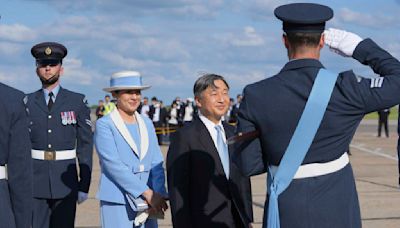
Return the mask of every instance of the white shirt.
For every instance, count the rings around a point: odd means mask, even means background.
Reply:
[[[50,99],[49,94],[51,92],[53,92],[53,96],[52,99],[54,103],[55,101],[60,89],[60,85],[58,84],[52,91],[46,90],[48,89],[43,88],[43,91],[46,102],[47,105]]]
[[[170,118],[168,122],[170,124],[176,124],[174,125],[178,124],[177,117],[177,110],[176,108],[172,108],[170,112]]]
[[[182,120],[187,121],[192,121],[193,119],[193,113],[194,111],[192,105],[189,105],[185,107],[185,112],[184,119]]]
[[[153,122],[159,122],[160,120],[160,105],[158,104],[153,106],[155,107],[155,111],[153,115]]]
[[[141,114],[146,115],[144,116],[150,117],[148,115],[149,109],[149,105],[143,105],[141,109]]]
[[[217,142],[217,131],[214,126],[221,125],[222,129],[223,139],[226,144],[226,134],[223,126],[221,121],[221,119],[217,125],[215,124],[204,116],[200,114],[199,117],[202,122],[203,122],[211,136],[213,140],[216,149],[217,147],[218,149]]]

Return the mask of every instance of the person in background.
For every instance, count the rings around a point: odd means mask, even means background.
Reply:
[[[240,106],[241,103],[243,98],[242,94],[238,94],[237,97],[237,102],[233,105],[230,116],[229,122],[234,123],[236,123],[237,122],[238,114]]]
[[[385,134],[388,139],[389,135],[388,120],[388,117],[390,113],[390,109],[388,107],[387,109],[383,109],[378,111],[378,117],[379,115],[378,124],[378,132],[377,137],[381,137],[381,135],[382,125],[384,128]]]
[[[99,100],[98,107],[96,109],[96,113],[95,111],[97,118],[98,119],[104,116],[104,102],[103,100]]]
[[[135,71],[122,71],[111,75],[110,86],[103,90],[111,93],[117,101],[117,107],[108,115],[96,121],[95,140],[96,150],[99,156],[101,171],[100,182],[96,198],[100,200],[101,223],[103,228],[123,228],[132,227],[151,228],[158,227],[155,215],[159,214],[163,215],[167,207],[166,201],[167,195],[165,187],[165,177],[163,167],[163,159],[152,122],[149,118],[136,112],[141,100],[141,91],[150,87],[142,84],[141,75]]]
[[[158,132],[161,133],[161,144],[159,145],[163,145],[162,144],[164,137],[166,137],[167,133],[166,131],[168,123],[169,116],[167,108],[164,105],[163,101],[160,100],[159,102],[160,106],[160,114],[161,130]]]
[[[184,105],[181,100],[180,97],[176,97],[174,101],[176,103],[177,107],[178,115],[177,119],[178,121],[178,125],[179,127],[183,126],[183,119]]]
[[[110,95],[106,95],[105,97],[105,101],[104,106],[103,116],[108,114],[115,109],[115,103],[111,101]]]
[[[228,110],[225,116],[224,117],[225,121],[228,121],[229,124],[236,124],[236,119],[232,116],[232,112],[234,105],[235,105],[234,100],[233,98],[230,98],[230,102]]]
[[[196,115],[196,111],[197,112],[195,105],[194,107],[193,99],[192,98],[188,98],[187,97],[186,102],[182,109],[183,111],[182,115],[183,117],[183,123],[186,124],[190,123]]]
[[[144,115],[149,118],[150,118],[149,115],[150,105],[149,107],[148,101],[148,97],[144,97],[143,100],[143,102],[141,104],[140,109],[138,109],[139,113]]]
[[[174,101],[171,106],[171,108],[169,114],[169,118],[168,123],[171,128],[176,129],[178,125],[178,114],[177,103]]]
[[[152,100],[152,104],[149,109],[149,117],[153,122],[154,127],[155,127],[159,145],[162,145],[162,126],[161,115],[161,110],[160,103],[156,97],[152,97],[151,102]]]

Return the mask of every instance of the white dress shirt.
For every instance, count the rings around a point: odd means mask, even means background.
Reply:
[[[200,114],[199,115],[200,120],[205,124],[205,125],[213,140],[215,148],[218,148],[217,143],[217,131],[215,128],[215,126],[220,125],[222,126],[222,132],[224,137],[223,138],[223,139],[226,144],[226,134],[224,128],[222,124],[222,123],[221,119],[217,125],[204,116]]]

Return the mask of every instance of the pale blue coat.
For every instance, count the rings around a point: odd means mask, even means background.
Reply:
[[[107,115],[97,120],[96,124],[95,137],[94,135],[96,149],[99,156],[101,168],[101,175],[98,192],[96,198],[103,201],[120,204],[124,204],[128,205],[126,198],[127,193],[136,198],[140,196],[143,192],[149,188],[167,197],[165,186],[165,176],[163,168],[163,157],[158,143],[153,124],[149,118],[141,115],[147,128],[148,136],[148,147],[147,154],[140,160],[137,152],[135,154],[132,148],[122,136],[109,115]]]

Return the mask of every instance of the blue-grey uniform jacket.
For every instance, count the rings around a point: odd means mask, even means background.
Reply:
[[[79,180],[77,174],[76,159],[60,160],[53,161],[33,159],[33,193],[34,197],[52,199],[63,198],[69,194],[79,191],[88,193],[91,179],[93,145],[93,136],[90,118],[90,110],[85,103],[84,99],[84,95],[70,91],[61,87],[51,110],[49,112],[42,89],[28,95],[28,100],[27,105],[29,109],[30,125],[32,149],[56,151],[76,149],[79,167]],[[65,112],[74,113],[76,123],[62,124],[62,116]]]
[[[318,71],[324,66],[316,59],[299,59],[288,62],[277,75],[247,86],[244,90],[244,99],[240,106],[238,131],[245,132],[256,130],[260,131],[260,137],[250,143],[244,142],[241,146],[243,150],[234,159],[246,175],[253,175],[267,171],[267,165],[278,165],[295,130],[306,103]],[[365,39],[356,48],[353,57],[361,63],[370,66],[374,72],[382,77],[371,79],[357,77],[351,70],[339,74],[330,100],[320,126],[302,164],[329,162],[336,159],[346,152],[357,128],[364,115],[371,112],[391,107],[400,103],[400,62],[369,39]],[[351,166],[348,165],[340,171],[322,176],[294,180],[287,189],[279,197],[281,227],[361,227],[360,215],[357,195]]]
[[[28,128],[28,119],[25,105],[23,101],[24,97],[24,93],[0,83],[0,138],[0,165],[3,166],[7,163],[8,179],[0,179],[0,227],[15,228],[29,228],[31,223],[32,199],[32,166],[30,152],[31,147]]]

